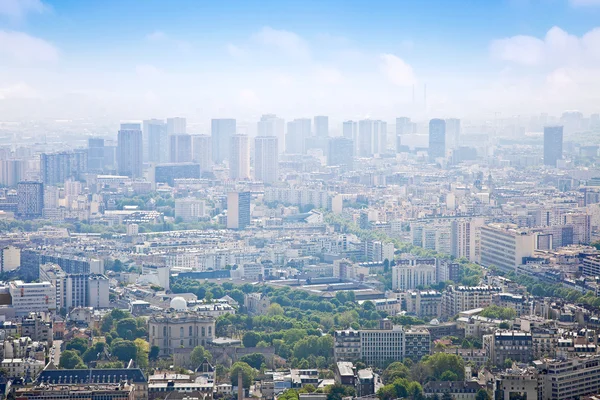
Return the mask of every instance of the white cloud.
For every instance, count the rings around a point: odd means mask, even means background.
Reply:
[[[59,56],[58,49],[52,44],[42,39],[34,37],[22,32],[12,31],[4,31],[0,30],[0,59],[22,63],[51,62],[58,60]]]
[[[379,56],[381,61],[380,68],[381,70],[388,80],[395,85],[400,86],[410,86],[416,83],[416,78],[414,73],[412,67],[400,58],[392,54],[383,54]]]
[[[253,39],[265,46],[274,48],[288,56],[301,58],[304,57],[308,57],[310,53],[308,43],[301,37],[295,33],[283,30],[277,30],[270,27],[263,27],[261,31],[253,35]]]
[[[600,28],[596,28],[579,37],[571,34],[558,27],[552,27],[543,38],[520,35],[493,41],[490,46],[490,53],[493,58],[526,66],[551,66],[596,64],[600,63]]]
[[[160,41],[166,39],[167,37],[166,33],[162,31],[158,30],[155,31],[146,35],[146,39],[150,41]]]
[[[331,84],[333,85],[342,83],[344,79],[342,74],[337,68],[331,67],[317,66],[314,72],[317,82],[324,84]]]
[[[244,56],[245,56],[246,52],[241,48],[229,42],[226,46],[226,50],[230,56],[234,57],[235,58],[240,58]]]
[[[162,71],[160,70],[156,67],[152,65],[148,64],[141,64],[136,66],[136,73],[140,78],[145,79],[155,79],[162,75]]]
[[[19,98],[19,99],[28,98],[39,98],[40,94],[32,87],[24,83],[17,83],[4,87],[0,87],[0,100],[14,99]]]
[[[5,15],[14,18],[20,18],[24,17],[27,13],[41,13],[47,10],[49,6],[47,6],[39,0],[0,0],[0,15]]]
[[[538,38],[520,35],[509,38],[492,41],[490,50],[493,57],[501,60],[514,62],[525,65],[536,65],[543,61],[544,53],[544,42]]]

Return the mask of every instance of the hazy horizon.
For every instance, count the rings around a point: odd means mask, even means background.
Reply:
[[[569,108],[588,114],[596,112],[600,97],[600,28],[600,0],[499,0],[480,2],[441,1],[403,2],[380,1],[370,2],[237,2],[229,3],[182,1],[111,1],[97,2],[22,0],[0,0],[0,119],[9,120],[40,118],[82,118],[143,119],[178,114],[194,120],[229,117],[252,121],[269,112],[289,118],[327,114],[333,119],[361,118],[388,119],[406,115],[418,119],[449,117],[487,119],[545,112],[558,115]]]

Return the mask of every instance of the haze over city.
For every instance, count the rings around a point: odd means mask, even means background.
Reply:
[[[238,1],[230,2],[180,1],[104,1],[100,2],[21,0],[0,1],[0,117],[5,120],[36,118],[88,118],[141,119],[158,115],[182,115],[205,124],[209,118],[232,116],[242,120],[256,120],[262,113],[274,113],[286,118],[323,114],[340,121],[347,118],[394,118],[400,113],[427,119],[434,116],[490,119],[499,114],[503,116],[561,112],[573,108],[589,114],[600,100],[598,74],[600,70],[600,2],[591,0],[389,1],[362,2],[358,1]]]

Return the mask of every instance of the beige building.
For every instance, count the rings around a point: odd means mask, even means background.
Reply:
[[[530,232],[520,229],[515,225],[507,224],[489,224],[481,227],[481,264],[487,267],[494,266],[500,270],[506,272],[515,272],[517,266],[523,264],[523,259],[534,255],[536,235]]]
[[[212,341],[215,336],[215,319],[212,317],[193,312],[186,311],[181,312],[151,316],[149,320],[149,336],[150,346],[159,346],[161,355],[171,355],[176,348],[192,349],[199,345],[205,346],[207,343]]]
[[[449,286],[445,292],[444,292],[442,304],[442,315],[445,317],[451,317],[463,311],[476,309],[477,308],[484,308],[492,304],[492,296],[501,292],[500,287],[486,286],[469,287],[463,286]]]

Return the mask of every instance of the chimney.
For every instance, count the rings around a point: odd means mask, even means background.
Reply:
[[[243,373],[241,369],[238,373],[238,400],[243,400],[244,398],[243,379]]]

